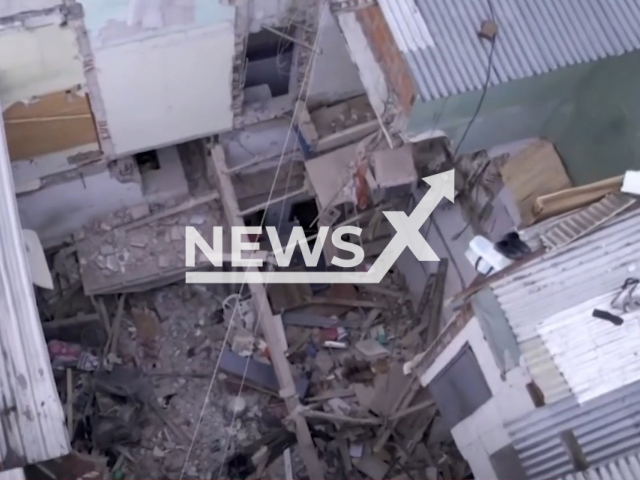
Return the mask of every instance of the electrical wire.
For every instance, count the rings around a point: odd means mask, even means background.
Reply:
[[[218,370],[222,356],[221,352],[216,362],[198,420],[183,466],[179,479],[183,480],[188,461],[196,441],[198,432],[200,428]],[[281,154],[266,204],[270,203],[274,193],[277,179],[286,153],[286,147],[288,144],[294,124],[294,120],[297,116],[297,111],[299,107],[299,103],[297,102],[289,125],[283,150]],[[313,52],[303,78],[302,84],[304,85],[310,77],[311,68],[314,63],[317,44],[320,36],[318,32],[315,39]],[[249,363],[247,359],[238,396],[239,396],[245,381]],[[227,344],[232,324],[230,320],[223,341],[223,347]],[[224,466],[224,462],[228,448],[230,432],[225,447],[223,460],[221,463],[220,475]],[[231,316],[231,320],[235,318],[238,310],[239,301],[235,303]],[[247,268],[239,292],[241,293],[245,285],[248,272]],[[259,226],[263,227],[266,217],[267,209],[265,209]],[[259,318],[257,318],[253,333],[254,339],[256,334],[259,323]],[[235,410],[234,412],[231,427],[235,421]],[[322,15],[326,12],[323,8]],[[260,309],[256,312],[260,315]]]
[[[490,81],[492,69],[493,69],[493,60],[497,36],[490,40],[491,44],[488,57],[488,61],[485,80],[480,98],[475,111],[472,117],[466,127],[460,140],[457,144],[453,156],[454,166],[456,163],[456,157],[462,144],[464,141],[471,127],[477,118],[484,102],[488,89]],[[495,24],[496,20],[495,13],[493,7],[492,0],[487,0],[492,20]]]
[[[316,35],[311,56],[304,75],[300,88],[302,92],[310,86],[314,66],[317,53],[317,48],[321,34],[321,30],[319,30]],[[280,161],[277,168],[272,187],[273,192],[281,165],[286,152],[287,147],[294,122],[293,121],[297,116],[297,110],[299,107],[300,103],[306,104],[306,95],[303,102],[298,102],[296,104],[290,125],[284,145]],[[223,452],[223,456],[217,478],[221,478],[230,444],[231,429],[227,436]],[[249,359],[247,359],[236,398],[236,402],[240,396],[244,387],[249,365]],[[293,162],[290,162],[285,189],[285,195],[288,190],[292,171]],[[282,202],[278,225],[278,231],[280,230],[284,216],[285,202]],[[257,330],[260,323],[256,321],[252,334],[254,340],[257,335]],[[234,409],[231,420],[230,427],[232,428],[235,422],[237,412]],[[323,17],[328,9],[322,8],[318,24],[321,24]],[[265,282],[267,284],[272,271],[268,270]],[[263,226],[266,215],[267,209],[265,209],[261,223]],[[258,316],[261,309],[262,308],[258,308]]]

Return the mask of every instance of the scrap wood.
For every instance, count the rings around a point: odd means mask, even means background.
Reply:
[[[66,404],[67,426],[68,431],[69,441],[72,441],[75,428],[74,427],[73,409],[74,399],[74,395],[73,372],[71,368],[66,368]]]
[[[435,402],[432,400],[426,400],[415,405],[404,409],[397,412],[390,416],[389,419],[390,421],[398,420],[404,417],[412,414],[419,411],[435,406]]]
[[[309,403],[316,402],[320,402],[334,398],[343,398],[357,395],[355,391],[351,389],[338,389],[336,390],[330,390],[316,396],[307,398],[306,401]]]
[[[386,309],[391,308],[386,304],[374,301],[355,299],[327,298],[321,297],[308,297],[306,299],[308,303],[315,305],[333,305],[349,307],[374,308]]]
[[[413,345],[420,341],[423,332],[427,330],[425,341],[427,345],[431,344],[437,337],[440,330],[440,324],[444,299],[443,297],[448,269],[448,258],[442,258],[438,264],[438,271],[428,280],[424,290],[417,310],[420,315],[420,323],[408,333],[400,340],[401,345],[408,347]]]
[[[278,350],[280,336],[276,330],[283,328],[282,321],[275,322],[264,286],[257,284],[249,284],[254,305],[267,344],[271,353],[271,359],[279,387],[279,393],[283,398],[289,412],[293,413],[297,411],[300,406],[290,365],[283,351]],[[232,226],[245,226],[244,220],[240,214],[237,196],[229,175],[225,173],[227,168],[224,147],[218,143],[212,143],[209,147],[209,160],[213,167],[213,176],[217,184],[221,196],[222,204],[228,223]],[[325,476],[323,466],[320,462],[306,421],[301,415],[295,414],[293,418],[300,453],[306,467],[308,476],[316,480],[321,480]],[[256,267],[249,267],[247,271],[257,271]]]
[[[389,416],[389,421],[385,422],[385,426],[379,432],[375,443],[373,449],[374,452],[378,452],[383,449],[396,426],[399,419],[391,420],[390,416],[402,409],[407,409],[417,394],[421,386],[417,378],[413,378],[412,381],[406,384],[404,389],[398,397],[394,406]]]
[[[369,330],[374,324],[382,312],[382,309],[375,308],[370,310],[360,328],[361,331],[360,340],[364,340],[368,334]]]
[[[301,349],[308,344],[313,334],[313,330],[307,329],[297,340],[293,345],[286,350],[285,355],[287,357],[297,352]]]
[[[382,425],[383,421],[382,419],[372,417],[362,418],[323,412],[315,410],[303,410],[302,415],[307,418],[317,419],[359,425]]]
[[[109,338],[104,348],[104,352],[105,358],[109,354],[115,354],[117,348],[124,308],[124,305],[126,297],[126,293],[123,293],[120,297],[118,303],[117,310],[113,322],[111,325]]]
[[[430,296],[429,306],[427,315],[422,319],[427,323],[426,330],[426,344],[429,345],[436,339],[440,331],[443,304],[446,279],[448,271],[448,259],[442,258],[439,263],[432,292]]]
[[[349,451],[349,447],[346,438],[337,438],[336,441],[341,458],[345,472],[345,478],[348,473],[352,470],[353,466],[351,460],[351,456]]]
[[[310,313],[292,312],[285,312],[282,316],[283,324],[287,326],[296,326],[314,328],[325,328],[340,327],[352,329],[360,328],[361,323],[357,321],[324,316]]]
[[[408,293],[396,290],[379,285],[373,284],[369,284],[367,285],[363,285],[359,288],[367,292],[395,298],[403,300],[407,297]]]
[[[105,330],[108,335],[111,335],[111,325],[109,321],[109,316],[107,312],[106,308],[104,304],[104,300],[101,297],[96,300],[94,296],[92,295],[89,297],[97,313],[100,317],[103,323]]]
[[[533,206],[533,211],[536,221],[541,220],[574,210],[588,205],[599,200],[610,193],[619,192],[622,186],[624,176],[617,176],[587,185],[567,189],[538,197]]]

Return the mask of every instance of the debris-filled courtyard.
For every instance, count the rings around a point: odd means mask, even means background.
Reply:
[[[640,0],[259,0],[22,0],[0,2],[0,325],[0,480],[272,479],[277,480],[637,480],[640,476],[640,295],[640,209],[640,112],[638,104]]]
[[[432,400],[416,379],[403,374],[403,365],[422,351],[435,333],[428,319],[440,316],[447,263],[430,277],[420,304],[413,305],[403,274],[393,268],[380,284],[359,286],[334,284],[312,290],[308,285],[269,285],[266,293],[283,326],[282,353],[289,363],[300,405],[291,413],[283,400],[271,353],[254,312],[249,288],[235,289],[227,285],[195,285],[178,282],[142,291],[86,297],[80,279],[92,279],[75,256],[64,249],[55,256],[61,268],[57,292],[41,302],[44,330],[58,387],[65,406],[73,450],[102,474],[127,478],[248,478],[284,478],[287,471],[295,478],[307,477],[292,427],[294,414],[305,419],[328,478],[413,478],[427,475],[436,479],[443,470],[451,478],[464,478],[469,472]],[[103,258],[118,254],[104,242],[90,261],[103,271],[112,272]],[[269,465],[254,460],[250,446],[268,446]],[[158,227],[148,241],[166,242]],[[171,217],[164,217],[169,231],[178,227]],[[146,248],[146,259],[156,260]]]

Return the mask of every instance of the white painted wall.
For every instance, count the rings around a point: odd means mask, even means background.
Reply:
[[[37,11],[53,7],[62,4],[62,0],[3,0],[0,4],[0,18],[1,18],[17,14],[23,12]]]
[[[283,152],[290,152],[298,148],[298,142],[296,134],[291,128],[291,120],[287,118],[282,118],[252,125],[240,130],[227,134],[224,143],[228,166],[233,167],[249,162],[256,156],[276,157],[276,164]],[[259,167],[268,168],[274,167],[272,163],[263,162]]]
[[[99,144],[93,143],[64,151],[40,156],[36,158],[11,162],[14,184],[17,192],[21,193],[29,190],[28,185],[37,185],[37,181],[48,176],[73,170],[78,166],[68,159],[78,154],[99,151]]]
[[[38,233],[45,248],[56,244],[96,217],[110,213],[122,207],[138,205],[145,202],[140,182],[121,183],[110,176],[109,170],[69,182],[53,185],[34,192],[18,196],[18,207],[23,228],[32,229]]]
[[[365,93],[364,87],[360,78],[358,70],[351,58],[344,38],[334,15],[329,12],[329,3],[325,2],[322,8],[326,11],[320,13],[321,22],[319,26],[318,34],[319,38],[317,47],[321,53],[317,55],[311,73],[308,90],[308,101],[310,108],[323,104],[327,104],[336,102]]]
[[[491,398],[474,413],[452,428],[452,435],[461,453],[469,463],[477,480],[492,480],[497,477],[489,461],[489,456],[510,443],[510,438],[504,426],[507,422],[515,420],[532,411],[535,407],[526,389],[526,384],[532,380],[525,366],[517,367],[509,371],[503,380],[488,343],[485,338],[478,320],[474,316],[421,377],[420,381],[425,387],[449,363],[465,344],[469,343],[477,359],[492,394]]]
[[[84,75],[82,61],[79,54],[75,33],[71,29],[57,25],[49,25],[28,30],[22,29],[12,29],[0,30],[0,101],[4,110],[17,101],[27,101],[32,97],[65,90],[84,83]]]
[[[348,51],[351,58],[357,67],[360,78],[374,111],[379,118],[385,110],[385,106],[389,95],[384,74],[376,60],[368,41],[354,13],[352,12],[346,12],[337,15],[338,23],[346,41]]]
[[[287,18],[288,11],[293,15],[295,12],[296,4],[295,0],[263,0],[251,2],[251,9],[252,7],[250,29],[254,33],[261,29],[262,25],[277,26],[281,26],[287,23],[282,20]]]
[[[218,132],[231,129],[233,117],[231,106],[231,79],[234,38],[232,23],[221,23],[106,48],[95,52],[95,59],[101,91],[106,110],[108,123],[116,154],[123,155],[168,145]]]

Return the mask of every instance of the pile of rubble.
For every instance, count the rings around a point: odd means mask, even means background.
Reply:
[[[93,298],[84,296],[73,273],[70,251],[60,251],[57,264],[66,266],[58,276],[59,290],[40,301],[52,364],[66,411],[72,447],[96,471],[118,478],[245,478],[250,475],[275,478],[304,478],[306,473],[296,450],[296,437],[290,431],[291,416],[280,397],[278,381],[249,296],[231,291],[230,287],[175,284],[138,293],[126,293]],[[442,294],[442,271],[431,279],[421,305],[414,309],[401,274],[392,270],[381,284],[373,286],[331,285],[313,293],[308,285],[271,285],[267,292],[286,329],[286,354],[294,372],[302,417],[306,418],[328,478],[463,478],[469,472],[426,389],[421,388],[415,377],[404,375],[402,365],[424,349],[430,333],[428,316],[439,314],[435,296]],[[256,451],[267,444],[267,454],[262,463],[256,460]],[[40,466],[50,472],[56,468]]]

